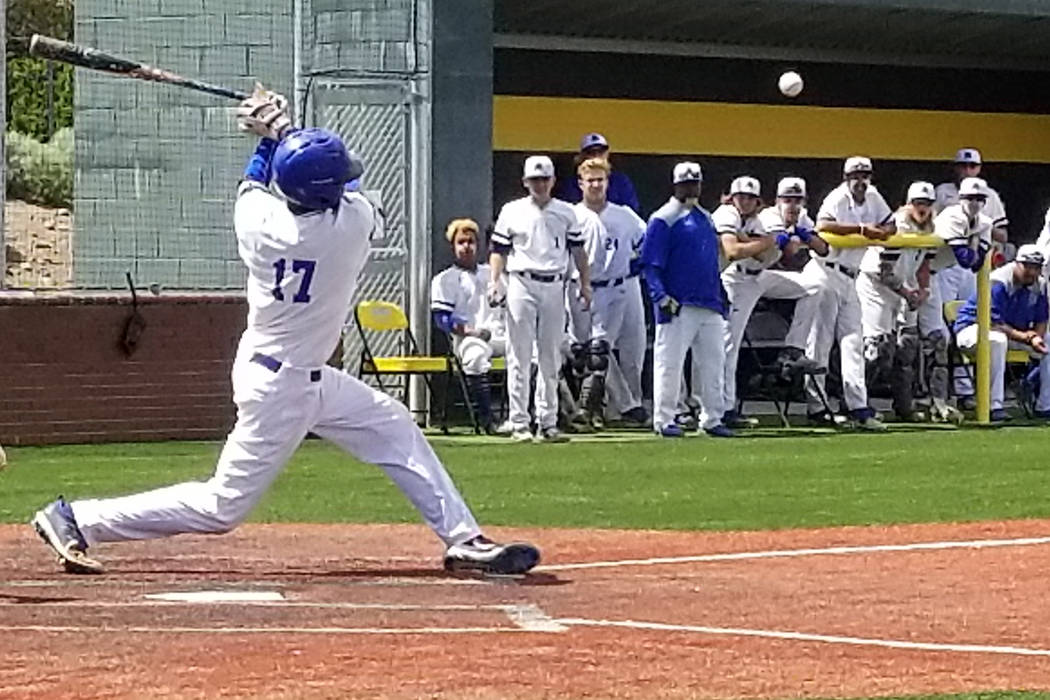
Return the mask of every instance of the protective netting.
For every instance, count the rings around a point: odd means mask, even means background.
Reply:
[[[125,271],[131,271],[137,284],[186,289],[225,289],[242,287],[245,275],[231,231],[233,194],[244,163],[255,143],[236,131],[230,100],[176,87],[115,77],[93,71],[77,70],[75,90],[74,286],[89,288],[123,287]],[[185,75],[246,91],[258,80],[274,90],[292,94],[294,65],[294,20],[292,4],[177,0],[122,2],[115,0],[78,0],[74,40]]]
[[[9,172],[4,242],[8,252],[6,286],[10,288],[69,287],[87,289],[122,289],[129,271],[138,287],[191,290],[235,290],[243,287],[244,275],[232,233],[233,194],[254,141],[235,130],[232,100],[161,83],[153,83],[27,58],[7,70],[37,71],[25,83],[43,88],[32,99],[13,102],[8,128],[38,133],[9,135],[9,169],[13,153],[19,165],[34,158],[55,158],[66,171],[54,173],[65,189],[42,198],[13,188]],[[367,161],[371,188],[382,201],[390,223],[387,240],[377,242],[376,286],[404,290],[404,232],[409,84],[428,64],[428,9],[420,0],[286,0],[265,3],[228,0],[77,0],[68,20],[73,35],[53,29],[63,39],[229,88],[250,92],[255,80],[291,98],[296,121],[336,129]]]

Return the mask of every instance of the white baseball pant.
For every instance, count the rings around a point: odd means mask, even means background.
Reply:
[[[681,386],[686,353],[691,347],[693,360],[693,391],[701,407],[700,428],[713,428],[721,423],[724,410],[722,401],[725,357],[725,319],[718,313],[709,309],[684,305],[677,316],[667,323],[657,324],[654,345],[654,400],[653,421],[656,432],[674,422]]]
[[[1009,341],[1003,332],[992,329],[989,333],[990,355],[990,407],[994,410],[1003,408],[1003,403],[1007,349],[1018,349],[1032,351],[1029,346]],[[1036,409],[1040,411],[1050,410],[1050,356],[1041,356],[1039,367],[1040,391],[1037,401]],[[968,353],[975,353],[978,340],[978,328],[976,323],[964,328],[957,333],[956,340],[960,349]],[[1050,333],[1043,337],[1046,342],[1050,343]]]
[[[593,288],[590,310],[584,310],[579,295],[579,283],[574,279],[568,286],[567,306],[569,310],[571,335],[573,342],[586,342],[593,339],[606,339],[611,345],[619,335],[622,327],[626,302],[624,286],[601,286]]]
[[[532,279],[521,274],[511,273],[507,290],[507,365],[510,421],[514,428],[520,430],[528,429],[530,422],[528,410],[531,387],[530,366],[535,347],[538,370],[535,397],[536,419],[539,429],[556,428],[558,411],[558,373],[565,333],[565,286],[561,281],[545,282]]]
[[[896,333],[902,305],[904,301],[902,297],[884,284],[875,279],[873,273],[861,272],[856,279],[856,288],[862,315],[862,329],[864,337],[890,336]]]
[[[227,533],[244,520],[281,471],[309,430],[332,442],[360,460],[381,467],[419,511],[432,530],[448,545],[466,541],[480,532],[478,524],[447,473],[405,407],[395,399],[330,366],[317,369],[320,381],[311,381],[311,370],[283,366],[277,372],[239,357],[231,373],[238,419],[224,446],[213,476],[206,481],[189,482],[119,498],[75,501],[71,505],[76,520],[88,543],[160,538],[182,533]]]
[[[837,341],[840,349],[840,361],[844,400],[848,410],[866,409],[868,403],[863,352],[862,312],[854,280],[839,270],[824,269],[822,260],[812,259],[806,266],[806,273],[816,275],[809,268],[818,267],[826,279],[824,291],[820,296],[820,307],[817,320],[810,333],[807,345],[807,357],[813,359],[822,367],[827,367],[832,344]],[[815,375],[807,385],[808,410],[813,413],[823,410],[823,404],[811,383],[815,381],[822,391],[825,385],[825,375]]]
[[[644,304],[639,278],[635,276],[627,279],[623,285],[625,298],[622,322],[618,336],[613,341],[613,346],[617,351],[618,359],[614,366],[612,362],[607,377],[607,390],[610,403],[621,414],[633,408],[642,406],[643,396],[642,383],[642,374],[647,341]]]
[[[493,335],[488,342],[476,337],[457,336],[454,345],[454,352],[461,362],[465,375],[486,375],[491,369],[493,357],[500,357],[505,355],[507,346],[505,337]]]
[[[783,299],[798,299],[789,331],[785,339],[786,346],[805,349],[809,334],[820,308],[819,292],[822,288],[822,279],[796,272],[776,270],[764,270],[756,274],[750,274],[741,270],[734,265],[722,275],[722,281],[731,305],[731,309],[725,337],[726,353],[723,403],[727,410],[734,410],[737,404],[736,376],[740,350],[750,317],[759,299],[763,297]]]

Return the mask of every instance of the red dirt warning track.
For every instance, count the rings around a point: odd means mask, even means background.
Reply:
[[[1002,689],[1050,690],[1050,612],[1046,592],[1050,560],[1050,520],[976,524],[738,533],[536,530],[492,530],[495,537],[534,539],[545,551],[545,567],[523,579],[481,580],[449,577],[439,570],[441,547],[422,526],[252,525],[226,536],[104,546],[93,550],[111,569],[106,576],[85,578],[62,575],[28,526],[0,526],[0,698],[178,697],[329,698],[742,698],[862,696]],[[172,601],[146,596],[204,592],[266,600]],[[879,550],[876,546],[979,541],[980,545]],[[576,566],[622,560],[647,560],[607,567]],[[653,563],[653,557],[688,559]]]

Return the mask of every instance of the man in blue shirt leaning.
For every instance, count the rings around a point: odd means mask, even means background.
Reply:
[[[650,217],[641,252],[641,259],[657,325],[654,346],[654,429],[665,437],[681,437],[684,433],[674,420],[681,385],[685,353],[692,348],[694,364],[701,370],[692,374],[700,380],[699,392],[701,403],[700,429],[714,437],[732,437],[733,433],[722,423],[725,352],[725,317],[728,311],[727,299],[720,280],[720,240],[709,213],[698,205],[702,176],[699,163],[681,161],[673,170],[673,197]]]
[[[1037,245],[1027,244],[1019,248],[1014,262],[1003,266],[991,273],[991,330],[989,334],[991,361],[991,419],[999,423],[1009,417],[1003,407],[1004,379],[1007,349],[1012,347],[1026,350],[1039,360],[1039,377],[1040,387],[1036,408],[1036,416],[1050,420],[1050,360],[1048,356],[1048,344],[1047,327],[1049,318],[1046,282],[1040,276],[1045,260]],[[954,327],[958,345],[962,351],[971,352],[975,350],[978,336],[976,314],[977,300],[976,292],[961,308]]]
[[[608,180],[607,201],[630,208],[641,216],[639,201],[633,183],[625,173],[614,169],[610,174]],[[589,133],[582,138],[579,153],[575,158],[574,169],[589,158],[600,158],[610,162],[609,154],[610,148],[608,142],[601,133]],[[559,179],[555,197],[572,203],[577,203],[583,200],[578,178],[574,176]]]

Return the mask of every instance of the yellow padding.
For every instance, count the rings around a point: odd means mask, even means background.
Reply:
[[[491,369],[497,371],[506,371],[506,365],[505,358],[501,357],[497,357],[492,359],[491,364]]]
[[[408,320],[403,310],[397,305],[390,302],[375,300],[366,300],[358,304],[355,312],[362,327],[373,331],[388,331],[403,330],[408,327]]]
[[[890,248],[921,248],[925,249],[942,247],[945,243],[942,239],[934,235],[918,234],[895,234],[885,241],[879,241],[873,240],[859,234],[837,234],[821,231],[817,234],[830,245],[840,248],[858,248],[874,246],[880,246]]]
[[[373,363],[365,362],[364,367],[365,372],[394,373],[438,373],[447,371],[447,358],[443,357],[421,356],[407,356],[403,357],[375,357]]]

